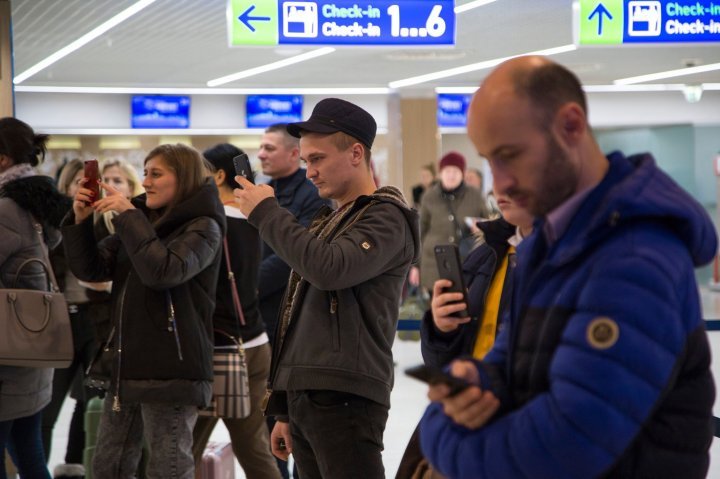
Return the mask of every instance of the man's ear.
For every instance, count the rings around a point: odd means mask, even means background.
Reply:
[[[352,153],[352,157],[351,161],[354,166],[357,166],[365,161],[365,156],[364,152],[366,147],[359,143],[354,143],[351,147]]]
[[[585,134],[588,127],[586,115],[582,108],[576,102],[568,102],[557,110],[554,124],[557,134],[565,141],[568,146],[576,145]]]

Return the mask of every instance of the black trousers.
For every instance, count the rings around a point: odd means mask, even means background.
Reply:
[[[307,391],[288,391],[290,427],[292,438],[293,456],[302,479],[334,479],[338,478],[351,479],[383,479],[385,475],[382,461],[383,435],[388,416],[388,407],[359,396],[343,392],[311,390]]]

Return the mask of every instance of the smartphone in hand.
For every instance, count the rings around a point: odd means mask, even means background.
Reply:
[[[236,175],[237,176],[242,176],[254,184],[254,176],[251,167],[248,155],[244,153],[233,158],[233,163]],[[239,187],[242,188],[242,186]]]
[[[98,161],[95,159],[84,161],[84,176],[87,180],[83,187],[92,191],[92,194],[90,204],[100,199],[100,186],[99,182],[100,178]]]
[[[462,274],[462,269],[458,247],[453,244],[448,244],[444,245],[436,245],[434,248],[436,262],[440,278],[452,281],[452,286],[444,290],[444,292],[458,292],[463,294],[462,302],[468,305],[467,291]],[[458,312],[453,313],[452,316],[462,318],[470,316],[466,308]]]
[[[451,375],[438,368],[425,365],[419,365],[405,369],[405,374],[409,376],[422,381],[430,385],[443,384],[449,387],[450,391],[448,396],[453,396],[464,390],[472,384],[460,378]]]

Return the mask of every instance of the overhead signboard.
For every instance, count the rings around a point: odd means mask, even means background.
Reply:
[[[703,43],[720,42],[720,0],[579,0],[579,27],[578,44],[583,45],[602,45],[648,43]]]
[[[438,94],[437,99],[437,122],[439,127],[465,127],[467,122],[467,113],[470,102],[473,96],[469,94]]]
[[[132,128],[188,128],[190,124],[190,96],[148,95],[134,95],[131,100],[131,124]]]
[[[246,123],[248,128],[264,128],[277,123],[285,123],[298,122],[302,120],[302,115],[303,97],[300,95],[248,95],[246,99]]]
[[[298,1],[294,0],[229,0],[228,15],[229,38],[231,46],[292,44],[297,45],[343,45],[347,46],[364,45],[455,45],[455,23],[454,0],[367,0],[363,1],[335,0]]]

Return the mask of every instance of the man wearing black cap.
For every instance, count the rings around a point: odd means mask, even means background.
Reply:
[[[235,190],[236,201],[250,223],[257,227],[262,237],[293,269],[287,291],[273,349],[273,359],[269,383],[271,391],[266,412],[279,418],[271,438],[273,453],[284,460],[292,452],[302,478],[384,478],[382,459],[382,437],[387,418],[393,378],[392,344],[395,334],[401,289],[411,263],[417,260],[419,249],[418,217],[408,206],[399,190],[393,187],[377,188],[370,167],[370,151],[376,132],[376,122],[366,111],[344,100],[329,98],[318,103],[307,121],[287,125],[290,134],[300,137],[300,153],[307,166],[307,176],[317,187],[321,197],[336,200],[338,209],[322,209],[308,230],[301,226],[291,214],[279,207],[268,185],[255,186],[237,177],[243,189]]]

